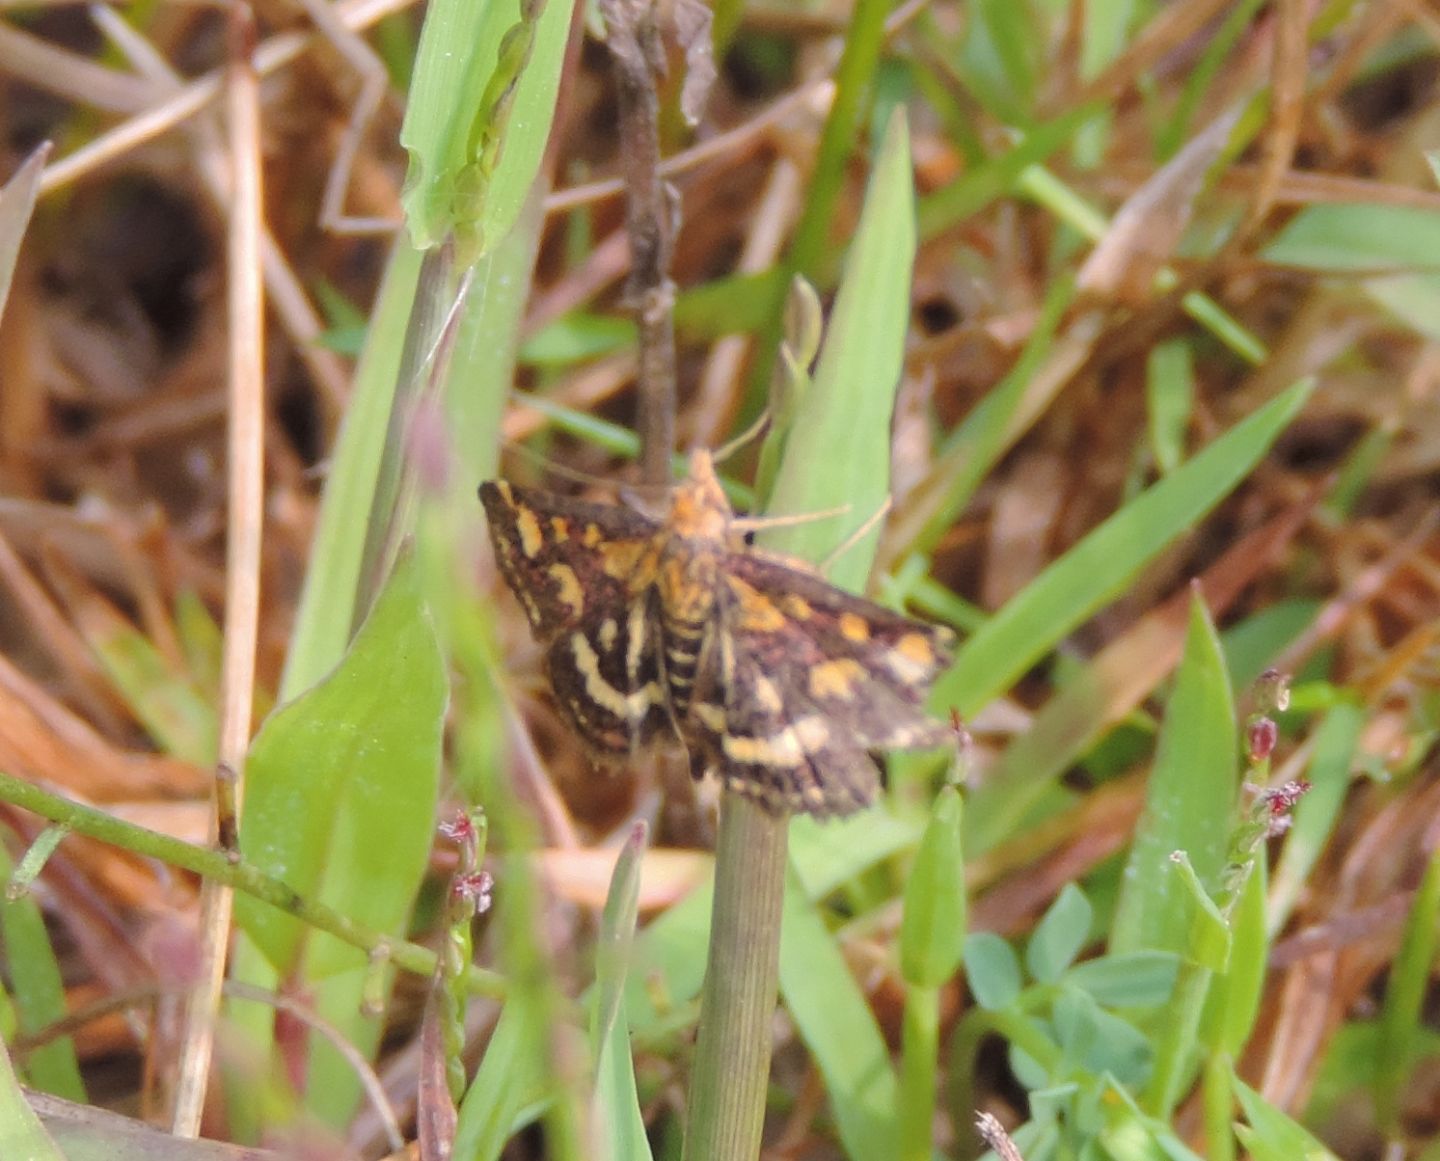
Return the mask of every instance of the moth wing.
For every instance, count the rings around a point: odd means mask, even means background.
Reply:
[[[698,777],[709,768],[732,790],[755,800],[771,811],[788,810],[826,817],[849,814],[873,802],[878,785],[878,770],[872,757],[849,739],[843,727],[812,706],[785,697],[776,676],[766,671],[759,657],[745,652],[740,642],[723,630],[716,633],[687,718],[692,771]]]
[[[597,608],[555,635],[546,650],[546,666],[558,707],[593,751],[605,755],[624,755],[667,737],[674,740],[675,728],[660,658],[661,638],[653,591],[623,608]]]
[[[496,480],[483,483],[479,489],[498,566],[525,612],[535,638],[546,645],[599,608],[618,616],[651,584],[653,563],[651,547],[660,526],[646,516],[626,507],[585,502]]]
[[[759,671],[768,674],[786,696],[793,716],[815,711],[833,719],[860,750],[910,749],[947,744],[952,738],[951,728],[928,717],[924,708],[934,678],[950,664],[954,635],[946,628],[917,621],[830,585],[819,575],[774,557],[757,554],[733,554],[725,565],[727,629],[738,653]]]

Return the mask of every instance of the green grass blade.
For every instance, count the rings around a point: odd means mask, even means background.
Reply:
[[[1310,876],[1332,834],[1351,784],[1351,766],[1366,718],[1365,710],[1359,705],[1343,702],[1330,709],[1314,736],[1313,754],[1306,773],[1312,788],[1296,806],[1291,827],[1272,880],[1268,925],[1271,935],[1279,933],[1310,882]]]
[[[0,1040],[0,1157],[13,1158],[17,1161],[67,1161],[31,1108],[20,1086],[4,1043]]]
[[[372,518],[372,503],[393,405],[405,331],[420,269],[421,255],[400,238],[395,243],[379,295],[344,423],[331,462],[279,693],[280,701],[288,701],[312,686],[339,663],[350,641],[360,589],[360,574],[367,530]]]
[[[889,1156],[893,1147],[897,1085],[887,1048],[867,1000],[819,911],[807,901],[793,875],[785,896],[780,961],[780,985],[785,1002],[823,1078],[842,1143],[848,1156],[858,1161]]]
[[[908,292],[914,245],[910,155],[903,111],[897,111],[887,127],[812,386],[798,404],[794,427],[775,436],[787,440],[767,512],[801,513],[848,505],[842,518],[766,531],[764,543],[817,560],[878,511],[889,489],[891,415],[908,321]],[[894,1111],[894,1075],[875,1020],[819,915],[806,897],[792,868],[784,894],[783,934],[779,954],[779,986],[804,1041],[821,1068],[847,1151],[858,1157],[872,1156],[889,1131]],[[717,865],[716,917],[704,1006],[707,1028],[737,1028],[770,1000],[757,992],[768,985],[758,931],[749,950],[729,949],[721,916],[736,919],[735,934],[755,925],[738,922],[774,884],[767,878],[750,883],[752,899],[734,898],[746,881]],[[725,1060],[714,1049],[723,1039],[702,1029],[694,1077],[686,1148],[731,1148],[752,1134],[745,1102],[727,1099],[722,1110],[713,1086],[724,1084]],[[875,536],[864,537],[839,563],[834,580],[851,589],[862,587],[873,558]],[[722,815],[719,861],[737,853]],[[726,988],[715,982],[733,978],[751,981],[748,988]],[[748,1074],[734,1083],[748,1085],[755,1079]]]
[[[1340,1161],[1337,1157],[1297,1123],[1236,1077],[1233,1081],[1235,1091],[1249,1125],[1238,1124],[1235,1129],[1254,1161]]]
[[[1286,390],[1105,521],[1033,581],[963,645],[951,670],[936,685],[931,704],[954,707],[969,718],[1014,682],[1079,624],[1117,595],[1145,565],[1194,524],[1250,472],[1302,406],[1313,384],[1306,380]]]
[[[33,1033],[67,1016],[64,984],[39,907],[34,897],[29,894],[0,902],[0,943],[20,1032]],[[76,1102],[87,1100],[72,1038],[66,1035],[32,1051],[24,1065],[28,1082],[39,1089]],[[0,841],[0,883],[8,883],[15,868],[5,843]]]
[[[1266,861],[1259,856],[1230,917],[1231,946],[1225,972],[1213,980],[1199,1029],[1199,1038],[1212,1052],[1233,1057],[1242,1051],[1253,1030],[1262,996],[1268,965],[1270,943],[1266,931]]]
[[[549,1075],[548,1054],[544,1047],[552,1033],[546,1010],[530,1002],[529,994],[521,992],[506,1002],[476,1074],[460,1108],[452,1157],[457,1161],[496,1161],[514,1132],[537,1119],[552,1098],[554,1087]]]
[[[889,494],[891,415],[903,365],[904,341],[909,319],[909,290],[915,248],[914,209],[907,124],[899,109],[882,144],[813,381],[800,405],[801,412],[786,438],[785,453],[766,512],[774,515],[814,512],[848,504],[845,515],[770,531],[764,539],[767,547],[819,561],[882,508]],[[865,536],[832,567],[829,579],[853,592],[865,586],[879,530]]]
[[[638,1098],[623,1000],[637,918],[641,858],[646,838],[643,824],[633,832],[617,860],[601,921],[596,959],[592,1048],[596,1062],[596,1111],[601,1123],[598,1130],[609,1146],[608,1156],[619,1161],[650,1161],[651,1156]]]
[[[14,172],[0,192],[0,317],[3,315],[21,245],[37,198],[39,181],[52,146],[47,143],[37,148]]]
[[[213,699],[195,687],[188,674],[177,672],[174,663],[152,643],[149,637],[118,616],[98,618],[84,629],[87,641],[114,687],[130,707],[155,743],[164,751],[201,766],[213,766],[217,755],[218,720]]]
[[[964,886],[964,866],[960,832],[961,801],[955,789],[946,787],[937,800],[905,886],[899,950],[902,976],[907,982],[934,987],[943,984],[959,969],[966,932],[967,903]]]
[[[1110,951],[1120,953],[1145,949],[1182,952],[1186,949],[1188,917],[1171,859],[1172,851],[1184,850],[1204,886],[1214,893],[1227,855],[1238,787],[1238,763],[1234,706],[1219,641],[1201,600],[1194,601],[1185,653],[1167,709],[1147,792],[1146,805],[1134,839],[1110,936]]]
[[[533,187],[549,136],[573,5],[562,0],[519,5],[519,18],[514,6],[471,0],[442,0],[427,8],[401,139],[412,160],[403,199],[410,236],[417,248],[428,249],[455,234],[470,252],[461,261],[470,263],[511,232]]]
[[[879,510],[889,491],[891,414],[902,367],[915,239],[908,129],[902,109],[896,109],[880,149],[812,385],[800,404],[768,510],[778,513],[816,511],[846,503],[850,509],[842,518],[777,530],[766,544],[812,559],[819,559]],[[892,1131],[896,1092],[895,1075],[875,1019],[817,912],[804,897],[793,871],[795,859],[804,858],[805,829],[792,835],[792,874],[786,891],[780,959],[780,989],[799,1031],[822,1072],[845,1150],[855,1159],[884,1155]],[[871,532],[833,565],[830,578],[843,588],[862,589],[873,559],[877,536]]]
[[[1173,340],[1156,346],[1150,353],[1147,363],[1147,408],[1149,423],[1151,450],[1158,468],[1164,474],[1174,471],[1183,460],[1184,440],[1192,415],[1194,399],[1194,373],[1190,344],[1183,340]]]
[[[953,786],[944,788],[936,803],[904,889],[904,905],[899,942],[901,972],[906,984],[900,1084],[897,1109],[899,1157],[927,1161],[931,1155],[939,1045],[940,988],[956,973],[963,953],[967,918],[963,853],[960,834],[961,800]]]
[[[1379,1067],[1374,1088],[1379,1128],[1392,1138],[1401,1133],[1402,1101],[1415,1063],[1417,1031],[1424,1023],[1423,1009],[1436,957],[1437,918],[1440,914],[1440,852],[1432,852],[1409,913],[1400,949],[1391,969],[1380,1021]]]
[[[1074,279],[1060,279],[1051,287],[1021,355],[1012,368],[946,440],[920,498],[907,505],[917,515],[901,517],[895,531],[913,553],[928,553],[952,526],[987,474],[1042,413],[1074,371],[1069,359],[1060,359],[1061,373],[1044,374],[1044,369],[1056,369],[1050,361],[1058,327],[1074,298]],[[912,528],[917,516],[922,522],[918,529]]]
[[[1261,253],[1266,260],[1275,264],[1324,272],[1366,274],[1394,270],[1440,272],[1440,215],[1432,210],[1394,205],[1329,203],[1310,206],[1290,220]]]

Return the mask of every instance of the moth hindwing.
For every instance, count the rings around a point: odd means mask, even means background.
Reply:
[[[871,803],[878,787],[877,752],[946,745],[952,731],[926,716],[923,705],[934,677],[948,664],[953,635],[840,590],[799,562],[751,551],[732,527],[733,514],[705,452],[695,452],[689,478],[675,487],[667,515],[658,521],[622,505],[594,504],[493,480],[480,486],[497,560],[540,642],[558,707],[586,744],[600,755],[620,756],[654,744],[679,743],[688,749],[696,777],[711,769],[732,789],[775,811],[801,811],[824,817],[849,813]]]

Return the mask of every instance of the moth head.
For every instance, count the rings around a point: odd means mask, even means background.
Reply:
[[[716,476],[710,452],[696,448],[691,454],[689,478],[678,484],[673,492],[670,525],[679,536],[721,540],[727,537],[733,512]]]

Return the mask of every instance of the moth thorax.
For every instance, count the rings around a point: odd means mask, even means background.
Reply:
[[[677,485],[673,494],[669,524],[672,535],[683,538],[707,540],[722,544],[726,542],[733,512],[716,476],[709,453],[697,448],[691,455],[689,478]]]

